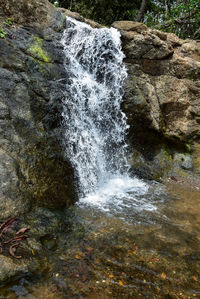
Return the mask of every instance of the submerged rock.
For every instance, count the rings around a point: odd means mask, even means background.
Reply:
[[[19,278],[30,274],[37,270],[39,267],[39,263],[35,260],[37,259],[29,259],[31,258],[20,260],[14,260],[13,258],[1,255],[0,258],[1,267],[0,270],[0,283],[2,286],[2,283],[6,283],[10,282],[13,277],[16,279],[20,279]]]

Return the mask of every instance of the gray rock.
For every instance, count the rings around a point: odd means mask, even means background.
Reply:
[[[59,43],[60,35],[58,31],[63,28],[65,16],[46,0],[40,1],[35,0],[23,1],[12,1],[1,1],[1,17],[13,16],[14,25],[5,28],[7,34],[5,39],[0,39],[0,130],[1,134],[0,141],[0,185],[0,219],[25,213],[33,206],[61,207],[73,203],[77,197],[74,185],[74,179],[73,170],[69,161],[66,157],[62,145],[62,136],[61,121],[63,92],[66,84],[59,79],[68,78],[63,65],[63,58],[62,48]]]

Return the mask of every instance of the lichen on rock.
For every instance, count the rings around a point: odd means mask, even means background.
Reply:
[[[47,63],[51,62],[51,58],[50,58],[48,53],[47,52],[43,50],[42,45],[42,39],[37,36],[35,36],[30,46],[27,51],[31,55],[36,58],[46,63]]]

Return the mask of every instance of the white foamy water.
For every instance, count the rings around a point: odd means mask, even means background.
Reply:
[[[66,152],[76,172],[78,190],[80,199],[79,204],[92,205],[104,210],[109,211],[114,205],[116,209],[121,209],[124,207],[153,210],[156,207],[146,201],[144,196],[148,190],[148,185],[136,178],[132,178],[128,176],[129,166],[126,157],[127,146],[124,139],[128,128],[125,114],[121,111],[120,106],[123,95],[123,82],[127,75],[126,69],[123,61],[124,55],[121,49],[120,34],[116,29],[112,28],[93,29],[88,25],[67,17],[66,24],[66,29],[63,35],[62,43],[64,47],[65,59],[65,67],[67,72],[65,98],[63,102],[63,114],[65,133],[64,139],[66,148]]]
[[[127,175],[120,176],[114,176],[107,180],[99,186],[97,186],[96,190],[88,194],[88,195],[79,199],[79,205],[90,205],[101,210],[109,212],[111,211],[115,213],[123,212],[123,210],[129,208],[133,208],[138,211],[145,210],[152,211],[156,210],[156,206],[147,200],[144,195],[148,192],[148,185],[142,181],[136,178],[131,178]]]

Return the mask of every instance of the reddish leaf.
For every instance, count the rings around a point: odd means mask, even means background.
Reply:
[[[21,256],[17,256],[13,253],[15,253],[17,248],[19,247],[19,243],[14,243],[16,244],[11,245],[9,249],[9,252],[11,256],[17,259],[21,259],[22,257]]]
[[[16,234],[16,235],[23,234],[31,229],[29,228],[21,228]]]
[[[0,225],[0,230],[2,230],[9,227],[15,222],[16,222],[16,218],[10,218],[5,221]]]

